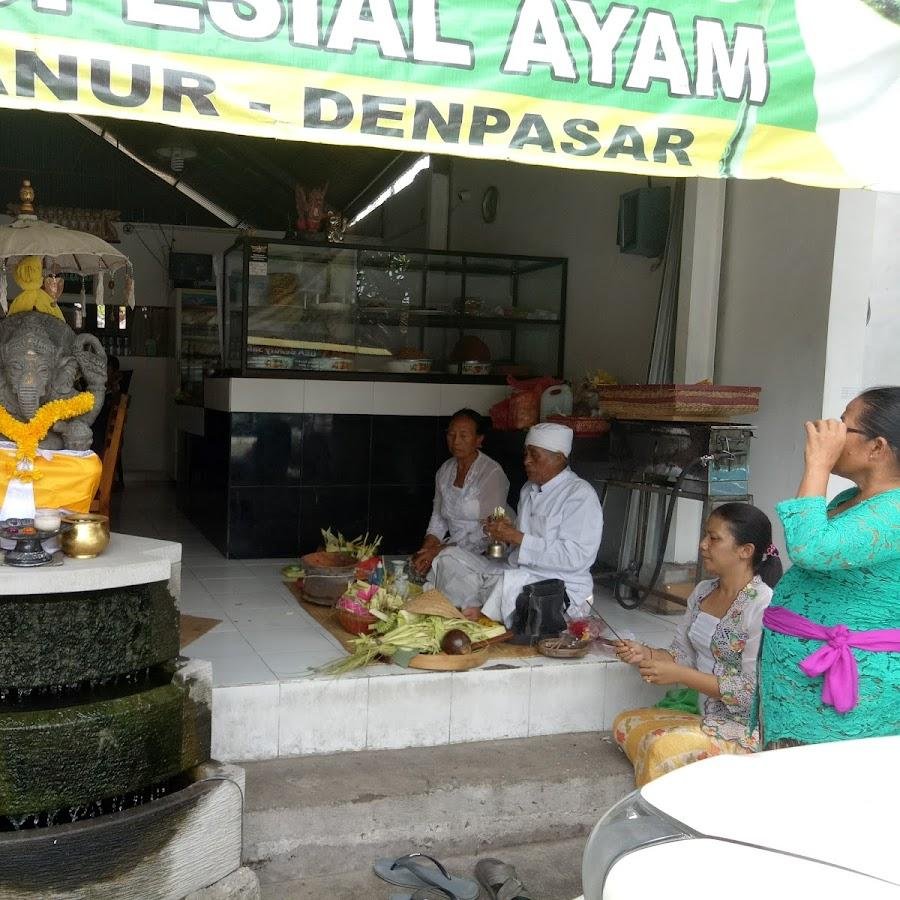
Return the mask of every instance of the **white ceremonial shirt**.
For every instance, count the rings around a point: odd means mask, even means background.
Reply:
[[[456,547],[447,547],[435,559],[425,587],[440,589],[458,607],[480,606],[486,616],[510,626],[518,596],[525,585],[547,579],[559,578],[564,581],[570,604],[567,615],[576,617],[588,614],[593,593],[593,581],[589,570],[596,558],[602,534],[602,509],[595,488],[567,468],[541,487],[529,482],[522,488],[517,528],[525,534],[522,544],[512,552],[506,562],[495,561]]]
[[[593,581],[590,570],[597,557],[602,535],[602,508],[596,491],[592,485],[567,468],[541,487],[528,481],[520,493],[517,529],[525,535],[521,545],[513,550],[508,559],[509,566],[527,571],[530,577],[516,589],[516,597],[524,584],[540,580],[558,578],[563,580],[571,602],[570,615],[580,615],[593,593]],[[494,617],[486,609],[485,614]]]
[[[500,465],[480,451],[468,472],[461,488],[454,485],[457,474],[457,461],[452,457],[440,466],[435,476],[435,495],[433,509],[426,531],[443,541],[449,536],[448,542],[475,553],[482,553],[488,544],[481,522],[490,515],[497,506],[508,507],[509,481]]]

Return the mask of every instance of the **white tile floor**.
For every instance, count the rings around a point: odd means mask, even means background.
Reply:
[[[661,694],[658,688],[649,688],[604,649],[575,662],[533,657],[462,673],[425,673],[380,663],[341,679],[308,678],[310,669],[344,654],[342,646],[299,606],[281,580],[280,569],[294,559],[226,560],[176,508],[174,488],[164,485],[131,485],[114,499],[113,526],[116,531],[181,542],[183,548],[181,612],[221,620],[217,626],[184,649],[185,655],[212,661],[214,688],[213,751],[220,760],[256,759],[377,747],[417,746],[607,728],[618,710],[651,702]],[[597,601],[598,611],[620,635],[666,646],[678,617],[622,609],[608,596]]]

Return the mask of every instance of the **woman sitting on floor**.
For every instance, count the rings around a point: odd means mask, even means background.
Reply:
[[[748,727],[756,685],[757,656],[762,632],[762,618],[782,570],[768,517],[753,505],[730,502],[716,509],[710,516],[699,547],[706,570],[718,577],[699,583],[687,600],[687,608],[669,650],[651,648],[634,641],[620,641],[615,651],[621,660],[638,667],[646,683],[662,685],[683,684],[698,691],[700,715],[660,708],[638,709],[620,713],[613,725],[613,736],[635,767],[635,780],[638,787],[669,771],[702,758],[723,753],[746,753],[757,749],[758,733]]]
[[[484,419],[473,409],[461,409],[451,417],[446,434],[447,446],[451,456],[436,472],[433,510],[423,545],[413,556],[412,566],[422,576],[428,572],[436,556],[446,546],[453,545],[475,553],[483,552],[487,544],[482,522],[499,506],[507,507],[509,482],[501,466],[480,451],[485,435]]]

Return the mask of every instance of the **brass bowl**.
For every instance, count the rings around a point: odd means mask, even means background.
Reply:
[[[67,515],[62,518],[62,531],[59,536],[60,548],[66,556],[77,559],[91,559],[102,553],[109,544],[110,536],[108,516],[84,513]]]

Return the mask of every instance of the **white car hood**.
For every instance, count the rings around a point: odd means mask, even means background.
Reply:
[[[722,755],[686,766],[648,784],[640,791],[645,800],[662,812],[698,833],[799,855],[864,873],[900,885],[900,854],[897,847],[897,818],[900,807],[900,736],[836,742],[746,755]]]

